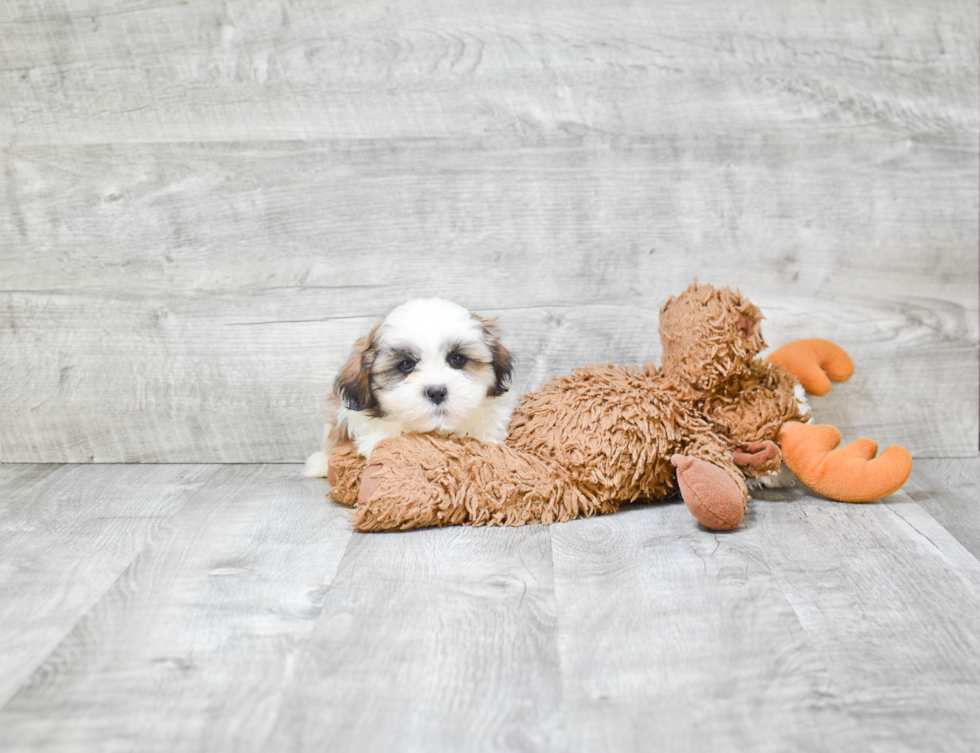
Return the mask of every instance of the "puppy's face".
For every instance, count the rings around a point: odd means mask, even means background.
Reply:
[[[509,387],[512,369],[511,356],[500,343],[493,325],[456,304],[439,299],[413,300],[395,309],[370,333],[359,341],[350,360],[335,382],[335,391],[348,409],[368,411],[371,415],[399,421],[408,431],[454,433],[477,411],[485,398],[503,394]]]

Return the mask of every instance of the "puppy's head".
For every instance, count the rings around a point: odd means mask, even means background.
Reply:
[[[494,323],[478,317],[459,305],[440,299],[412,300],[393,310],[367,335],[359,340],[348,363],[337,377],[333,390],[348,409],[399,421],[410,431],[454,433],[478,410],[484,399],[501,395],[509,389],[512,373],[512,359],[507,349],[502,346]]]

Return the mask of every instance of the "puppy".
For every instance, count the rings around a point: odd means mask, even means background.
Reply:
[[[514,403],[509,391],[513,366],[509,351],[501,345],[495,325],[452,302],[440,299],[415,299],[396,308],[356,343],[349,361],[337,377],[327,402],[323,451],[310,455],[303,472],[308,477],[326,477],[331,452],[339,441],[352,440],[359,454],[368,459],[374,447],[383,439],[411,432],[473,437],[484,441],[501,442],[506,436]]]

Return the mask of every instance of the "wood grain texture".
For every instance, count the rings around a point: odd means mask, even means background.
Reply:
[[[556,633],[555,597],[551,563],[551,530],[537,525],[518,529],[459,528],[396,534],[355,534],[300,665],[301,670],[264,749],[353,751],[380,750],[424,751],[561,750],[565,745]]]
[[[858,732],[846,711],[827,701],[828,672],[784,594],[776,587],[764,555],[749,528],[722,536],[701,529],[683,504],[633,507],[617,516],[554,528],[556,598],[560,606],[560,646],[570,749],[579,751],[706,750],[845,750]]]
[[[297,466],[206,467],[214,474],[187,502],[65,637],[0,712],[0,746],[5,750],[259,750],[278,713],[283,694],[291,685],[301,650],[309,635],[351,533],[346,510],[325,501],[323,483],[299,478]],[[147,473],[146,466],[129,466],[128,474]]]
[[[154,535],[181,508],[188,496],[205,482],[214,469],[201,466],[4,466],[0,470],[0,664],[0,707],[5,703],[73,629],[79,620],[98,602]]]
[[[819,335],[850,349],[859,367],[856,380],[821,403],[821,419],[839,424],[846,436],[866,433],[882,443],[903,443],[917,455],[975,454],[978,417],[977,292],[976,215],[977,173],[964,143],[957,149],[885,138],[873,142],[811,132],[716,140],[709,155],[698,139],[646,143],[601,141],[550,146],[515,143],[309,145],[64,147],[9,149],[8,189],[15,194],[20,230],[0,245],[4,274],[0,302],[0,343],[11,356],[0,367],[2,450],[4,461],[297,461],[318,444],[320,400],[355,340],[392,306],[413,296],[440,295],[500,317],[508,344],[518,357],[517,390],[528,389],[575,366],[597,361],[631,362],[657,357],[656,310],[695,278],[740,288],[765,309],[770,343]]]
[[[244,300],[226,297],[217,309],[211,298],[195,296],[136,301],[51,296],[38,306],[21,299],[20,312],[41,326],[11,340],[11,359],[0,366],[7,376],[9,401],[0,406],[6,461],[14,462],[54,453],[74,461],[191,462],[204,457],[223,462],[297,461],[319,443],[322,397],[356,339],[374,325],[374,317],[316,319],[313,305],[295,321],[282,319],[281,297],[276,294]],[[813,404],[818,421],[838,425],[848,440],[867,435],[884,444],[902,443],[919,454],[960,452],[973,436],[977,358],[963,309],[945,305],[936,316],[922,308],[910,312],[901,300],[886,301],[877,309],[863,302],[846,307],[853,316],[840,320],[841,302],[806,299],[768,306],[774,321],[764,327],[770,342],[777,343],[811,335],[831,335],[855,356],[857,376]],[[660,358],[656,308],[606,304],[481,311],[497,315],[518,363],[514,389],[521,393],[579,365],[599,361],[637,362]],[[949,392],[936,392],[933,380],[940,364]],[[92,321],[121,324],[93,330]]]
[[[658,354],[650,314],[693,279],[741,287],[769,315],[769,341],[818,336],[838,340],[855,355],[859,376],[820,404],[821,419],[885,443],[904,443],[917,456],[975,456],[980,429],[978,333],[980,214],[980,18],[967,0],[917,4],[894,0],[839,3],[605,2],[586,0],[468,4],[436,2],[153,2],[28,0],[0,8],[0,393],[0,462],[58,461],[275,462],[300,460],[318,444],[321,397],[356,336],[392,306],[418,295],[442,295],[484,312],[499,312],[520,363],[519,389],[591,361],[638,361]]]
[[[849,505],[814,500],[758,506],[753,532],[760,537],[776,585],[784,592],[826,668],[831,681],[825,701],[844,710],[860,729],[861,742],[854,750],[929,750],[938,744],[943,750],[970,751],[980,746],[980,730],[975,713],[980,704],[980,562],[902,491],[879,504]],[[771,524],[782,517],[784,525]]]
[[[815,498],[798,488],[757,491],[742,528],[727,535],[704,531],[680,502],[631,506],[617,515],[543,527],[426,530],[401,534],[352,534],[345,509],[324,500],[324,483],[298,478],[299,466],[11,466],[0,469],[1,616],[0,623],[0,679],[17,692],[0,697],[0,749],[19,752],[328,750],[729,751],[972,751],[980,747],[975,711],[980,701],[980,561],[903,491],[878,504],[848,505]],[[950,478],[969,480],[974,461],[956,460],[941,467]],[[33,672],[10,685],[33,651]],[[166,505],[175,513],[160,524]]]
[[[792,128],[811,123],[862,128],[872,125],[919,133],[977,126],[978,24],[975,3],[965,0],[912,4],[898,0],[866,0],[844,4],[807,2],[730,4],[707,0],[650,3],[548,0],[531,5],[515,0],[477,6],[444,0],[396,3],[368,0],[352,5],[315,2],[196,2],[192,10],[177,2],[129,3],[122,0],[63,3],[29,0],[0,9],[5,41],[0,50],[0,88],[8,97],[0,122],[8,140],[17,143],[302,140],[313,138],[393,138],[603,133],[624,135],[732,131],[748,133],[761,126]]]
[[[915,462],[914,471],[903,490],[976,557],[980,558],[980,459],[922,459]]]
[[[248,293],[278,291],[282,297],[329,291],[318,316],[378,315],[399,302],[410,285],[468,300],[478,308],[628,301],[659,304],[659,291],[676,291],[699,273],[727,284],[865,298],[898,293],[970,303],[977,260],[964,252],[978,234],[977,151],[974,130],[917,136],[870,127],[865,130],[769,127],[750,133],[683,133],[631,138],[600,135],[582,138],[325,141],[290,143],[11,146],[4,150],[3,184],[11,215],[2,227],[3,291],[68,294],[81,290],[121,298],[164,293]]]
[[[555,577],[568,738],[573,750],[777,750],[826,751],[974,749],[980,742],[974,711],[980,699],[980,635],[976,623],[980,563],[908,498],[897,494],[881,505],[848,505],[810,498],[795,490],[779,490],[751,502],[745,526],[732,534],[711,534],[699,529],[681,504],[638,509],[617,517],[555,527]]]

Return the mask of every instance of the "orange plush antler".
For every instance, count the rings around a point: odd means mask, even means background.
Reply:
[[[827,394],[831,387],[830,381],[838,382],[847,381],[854,373],[854,363],[842,348],[829,340],[815,338],[791,342],[774,351],[766,360],[781,365],[796,377],[807,392],[819,396]]]
[[[911,473],[912,459],[907,449],[899,446],[889,446],[876,459],[877,443],[868,439],[859,439],[837,450],[841,438],[840,432],[831,425],[802,424],[791,420],[781,427],[779,437],[784,462],[803,484],[827,497],[842,502],[867,502],[890,495],[902,487]]]

